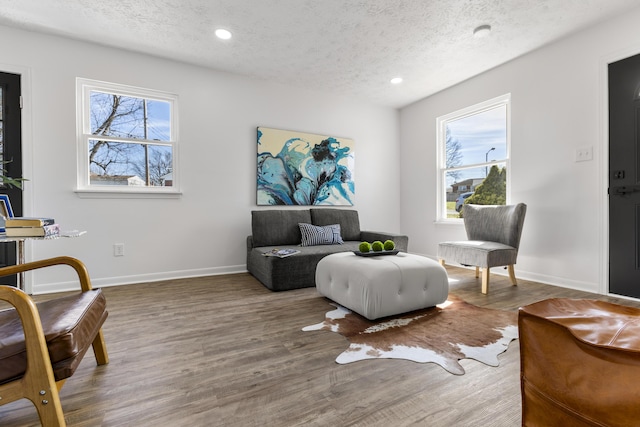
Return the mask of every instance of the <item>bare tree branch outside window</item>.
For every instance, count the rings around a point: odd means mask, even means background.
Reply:
[[[130,185],[143,182],[147,186],[172,185],[163,178],[172,172],[173,164],[172,146],[166,142],[170,142],[170,106],[167,102],[96,91],[90,93],[90,112],[91,134],[97,137],[89,139],[89,169],[91,175],[100,177],[100,183],[113,185],[122,183]]]
[[[461,152],[461,145],[460,141],[456,138],[452,138],[451,132],[449,126],[446,126],[446,139],[445,143],[446,149],[446,167],[449,168],[460,166],[462,163],[463,154]],[[454,182],[458,181],[461,175],[460,171],[454,171],[447,171],[447,176],[451,178]]]

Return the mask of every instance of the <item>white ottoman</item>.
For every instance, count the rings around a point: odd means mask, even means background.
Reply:
[[[428,258],[401,252],[396,255],[365,257],[358,256],[351,252],[343,252],[325,256],[317,265],[315,280],[317,289],[320,294],[353,311],[371,320],[437,305],[446,301],[448,294],[448,277],[445,269],[437,262]]]

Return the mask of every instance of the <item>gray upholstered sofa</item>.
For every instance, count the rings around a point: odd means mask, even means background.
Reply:
[[[372,242],[376,240],[384,241],[388,239],[395,241],[397,249],[406,252],[408,248],[408,237],[404,235],[360,230],[359,216],[357,210],[327,208],[314,208],[310,209],[284,209],[252,211],[252,235],[247,237],[247,270],[268,288],[274,291],[278,291],[315,286],[315,272],[317,263],[324,257],[333,253],[358,250],[359,242],[364,241]],[[327,244],[308,246],[301,246],[302,236],[299,225],[300,223],[324,226],[339,224],[343,244]],[[301,252],[285,258],[262,255],[274,249],[293,248]]]

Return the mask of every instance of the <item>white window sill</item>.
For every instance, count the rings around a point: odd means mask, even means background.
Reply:
[[[109,188],[93,188],[89,189],[75,189],[74,192],[81,198],[108,199],[113,199],[117,198],[126,199],[150,199],[155,198],[176,199],[182,197],[182,192],[178,190],[172,190],[170,191],[147,188],[121,190],[117,190]]]
[[[437,226],[464,226],[464,222],[463,219],[440,219],[433,222]]]

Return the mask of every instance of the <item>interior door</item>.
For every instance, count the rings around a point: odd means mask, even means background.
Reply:
[[[3,166],[7,176],[17,178],[22,177],[21,107],[20,102],[21,96],[20,75],[5,73],[0,72],[0,160],[7,162]],[[22,216],[22,190],[0,184],[0,194],[8,195],[14,216]],[[15,243],[1,243],[0,248],[0,266],[16,265],[16,252]],[[17,276],[0,278],[0,283],[16,285]]]
[[[616,294],[640,298],[640,84],[640,54],[632,57],[609,64],[608,71],[609,105],[609,292]]]

